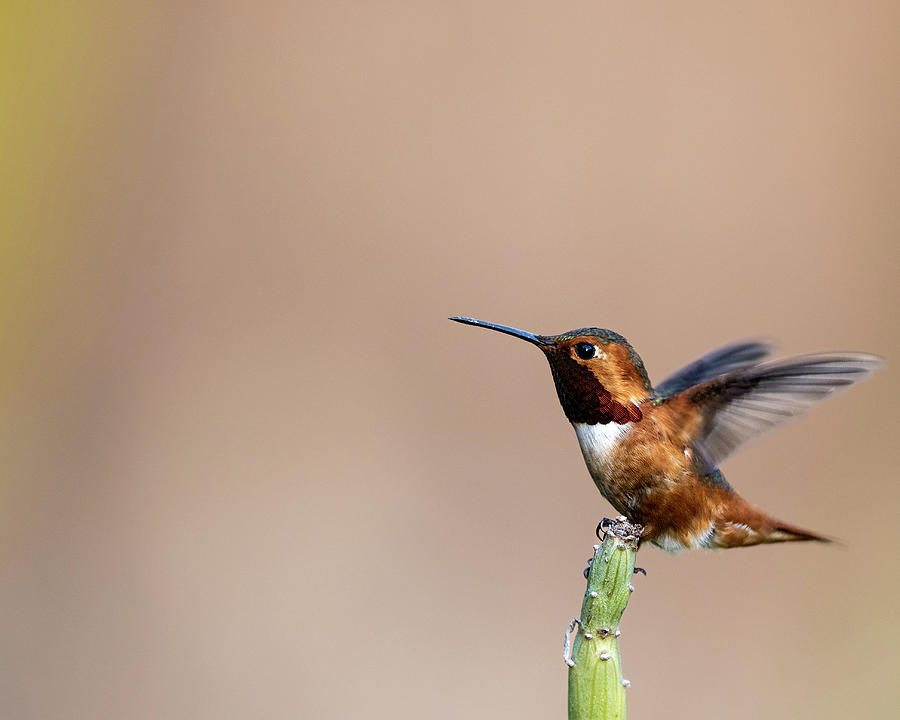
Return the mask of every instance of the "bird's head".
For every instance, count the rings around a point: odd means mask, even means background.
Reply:
[[[639,403],[651,394],[652,390],[643,362],[624,337],[612,331],[600,328],[582,328],[555,335],[539,335],[509,327],[464,317],[450,317],[453,321],[494,330],[525,340],[541,349],[548,360],[561,404],[567,417],[572,423],[605,424],[611,422],[622,424],[639,421],[642,417]]]

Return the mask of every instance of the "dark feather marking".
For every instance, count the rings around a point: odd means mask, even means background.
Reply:
[[[564,353],[549,352],[548,359],[560,402],[567,417],[572,422],[598,424],[638,422],[643,416],[640,408],[630,403],[624,404],[615,401],[610,393],[597,379],[592,372]]]
[[[698,478],[706,485],[713,489],[718,489],[730,493],[734,493],[734,489],[726,479],[722,471],[717,469],[709,473],[701,474]]]

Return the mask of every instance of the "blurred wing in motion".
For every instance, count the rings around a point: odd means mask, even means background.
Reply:
[[[746,340],[723,346],[708,353],[669,376],[655,388],[654,397],[661,398],[670,397],[690,388],[725,374],[744,369],[757,364],[772,353],[774,349],[772,344],[758,340]]]
[[[686,390],[685,394],[701,413],[700,429],[693,443],[704,471],[711,472],[744,442],[762,434],[792,417],[804,412],[818,402],[862,380],[881,365],[880,357],[860,353],[823,353],[800,356],[767,363],[734,372]]]

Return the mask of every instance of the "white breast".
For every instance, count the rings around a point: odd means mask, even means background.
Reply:
[[[631,424],[622,425],[612,422],[605,424],[573,423],[586,464],[592,476],[596,482],[603,482],[610,474],[613,451],[619,442],[630,430]]]

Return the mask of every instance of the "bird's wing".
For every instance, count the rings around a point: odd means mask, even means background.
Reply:
[[[704,472],[711,472],[743,443],[806,411],[816,403],[863,379],[881,365],[880,357],[861,353],[824,353],[800,356],[766,363],[735,371],[683,391],[678,398],[684,398],[699,411],[700,421],[692,443]]]
[[[669,376],[655,388],[654,398],[666,398],[727,373],[738,371],[755,365],[773,352],[773,344],[760,340],[745,340],[723,346],[708,353]]]

